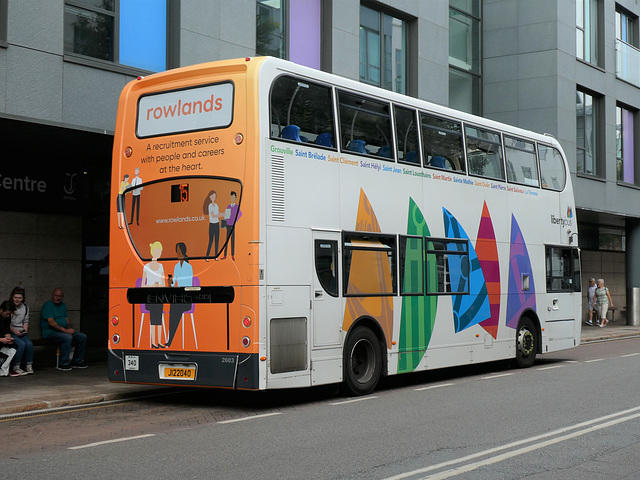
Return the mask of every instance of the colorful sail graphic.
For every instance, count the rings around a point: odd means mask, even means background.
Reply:
[[[468,291],[469,294],[452,296],[454,320],[454,327],[456,333],[490,318],[491,316],[487,287],[477,254],[471,243],[467,241],[468,249],[468,255],[447,254],[447,265],[451,287],[453,291]],[[443,207],[445,233],[448,238],[456,238],[469,240],[468,236],[457,220],[447,209]],[[455,251],[463,251],[464,246],[458,243],[449,242],[446,250]]]
[[[522,312],[526,309],[531,309],[536,311],[535,288],[530,259],[523,236],[515,216],[512,215],[509,268],[507,309],[506,326],[516,329]]]
[[[402,274],[402,285],[403,293],[410,294],[402,297],[402,307],[399,342],[398,373],[410,372],[414,371],[422,359],[430,341],[434,326],[437,304],[437,296],[426,296],[424,281],[424,237],[430,237],[430,232],[423,215],[416,203],[410,197],[409,202],[407,229],[407,235],[423,237],[400,239],[405,242],[404,249],[405,253]],[[437,282],[437,266],[435,258],[428,258],[426,265],[427,283]]]
[[[380,251],[354,250],[351,255],[348,281],[346,286],[347,298],[342,330],[347,331],[356,320],[362,317],[369,317],[375,319],[381,327],[385,336],[387,348],[391,348],[393,329],[393,302],[391,296],[366,296],[372,292],[387,292],[392,291],[393,279],[391,269],[386,252]],[[363,190],[361,190],[356,221],[355,230],[363,232],[382,232],[372,207]]]
[[[495,340],[497,337],[500,308],[500,273],[496,238],[492,222],[486,202],[484,202],[475,248],[485,280],[487,288],[491,314],[490,318],[481,322],[480,324]]]

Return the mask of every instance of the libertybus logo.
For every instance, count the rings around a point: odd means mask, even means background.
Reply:
[[[233,100],[234,88],[232,83],[224,83],[143,96],[139,100],[138,105],[136,134],[139,138],[185,132],[204,130],[225,127],[231,124],[233,112]]]

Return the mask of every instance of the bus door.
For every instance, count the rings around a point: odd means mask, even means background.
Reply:
[[[311,379],[313,385],[317,384],[336,383],[342,381],[342,327],[344,306],[340,297],[341,285],[341,233],[337,231],[318,231],[313,231],[313,252],[312,313],[313,325],[312,329],[313,339],[311,355],[312,365]]]
[[[575,318],[576,312],[580,312],[579,304],[581,300],[580,285],[580,262],[578,249],[574,247],[562,246],[550,246],[545,246],[547,284],[546,303],[546,319],[545,336],[548,350],[553,351],[576,346],[574,340],[579,337],[579,331],[581,322],[581,318]]]
[[[313,237],[313,330],[313,348],[341,345],[341,328],[343,319],[342,302],[339,295],[340,290],[341,236],[340,232],[313,230]]]

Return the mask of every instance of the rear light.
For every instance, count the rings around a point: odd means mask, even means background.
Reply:
[[[114,344],[118,344],[120,340],[120,336],[118,334],[114,334],[112,337],[112,341]]]
[[[251,323],[251,318],[247,316],[245,316],[242,321],[242,323],[245,328],[249,328],[250,327],[252,322]]]
[[[243,347],[249,347],[251,343],[251,341],[249,337],[245,336],[246,337],[243,337],[241,342],[242,342]]]
[[[118,316],[115,315],[111,317],[111,323],[113,326],[117,326],[119,324],[119,320]]]

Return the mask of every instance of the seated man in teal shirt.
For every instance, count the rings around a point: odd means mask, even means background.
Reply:
[[[87,339],[86,335],[72,328],[68,322],[66,305],[62,300],[64,296],[62,288],[55,288],[52,293],[52,299],[48,301],[42,306],[41,313],[41,328],[42,336],[52,340],[60,345],[60,359],[57,369],[63,371],[69,371],[73,368],[86,368],[87,366],[84,360]],[[74,354],[71,363],[69,363],[70,352],[72,344],[75,346]]]

